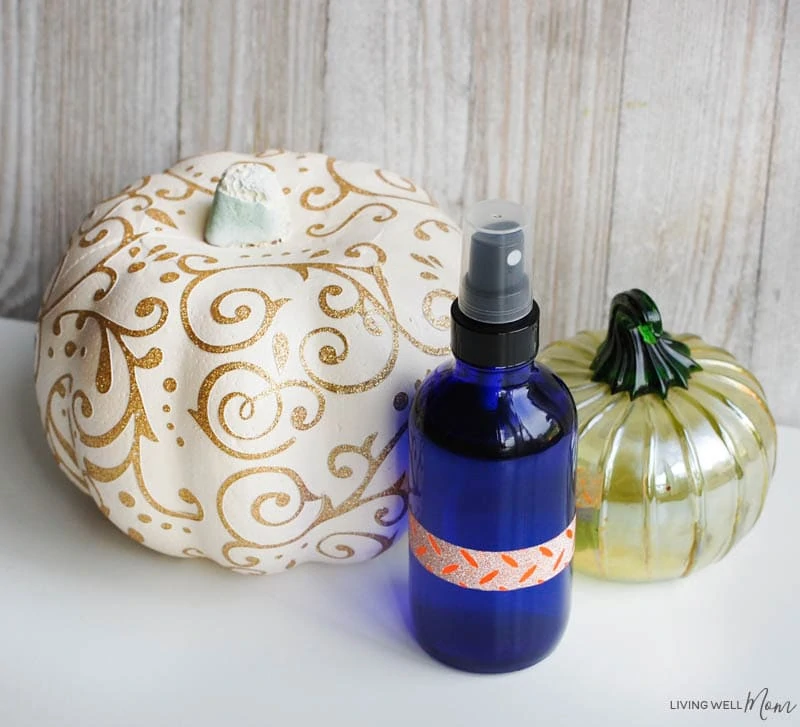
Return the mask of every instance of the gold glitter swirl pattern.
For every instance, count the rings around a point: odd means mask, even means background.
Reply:
[[[269,458],[294,445],[295,437],[290,436],[270,447],[264,447],[265,441],[274,432],[285,410],[284,398],[288,391],[307,392],[314,414],[310,416],[309,409],[301,403],[292,408],[290,418],[294,431],[308,430],[318,424],[325,412],[325,399],[321,393],[305,380],[274,381],[263,368],[245,362],[233,362],[219,366],[210,373],[201,384],[196,408],[188,411],[211,442],[231,457],[248,460]],[[240,387],[251,390],[228,390],[225,384],[226,379],[236,381]]]
[[[212,321],[221,326],[235,326],[253,321],[249,334],[236,341],[231,341],[229,331],[219,334],[225,337],[226,343],[215,344],[204,339],[199,335],[191,320],[190,299],[197,286],[210,280],[214,289],[225,283],[218,278],[229,272],[231,268],[222,268],[197,273],[194,278],[185,288],[181,296],[180,315],[185,333],[195,346],[210,353],[228,353],[238,350],[249,348],[265,334],[278,311],[287,299],[272,300],[263,290],[253,287],[227,289],[215,296],[212,300],[209,311]],[[257,304],[261,310],[261,316],[253,316],[253,304]],[[202,317],[207,321],[207,313]]]
[[[422,310],[426,321],[435,328],[442,331],[449,330],[450,322],[449,307],[456,297],[451,291],[444,289],[437,289],[427,293],[423,299]],[[437,299],[445,301],[447,305],[444,313],[438,316],[434,314],[433,309]]]
[[[45,434],[50,448],[59,467],[66,473],[70,480],[86,493],[90,494],[90,487],[82,470],[75,451],[75,435],[68,415],[69,400],[72,394],[73,378],[72,374],[64,374],[53,385],[48,394],[46,403],[43,408]]]
[[[374,557],[388,549],[395,538],[369,532],[350,532],[330,533],[319,541],[316,548],[321,555],[334,560],[344,560],[351,559],[356,553],[356,549],[361,547],[361,543],[353,543],[352,540],[365,539],[372,542],[372,552],[369,557]]]
[[[331,229],[325,230],[325,223],[316,223],[308,227],[306,231],[309,236],[321,238],[330,236],[341,231],[364,211],[370,209],[374,212],[372,219],[375,222],[386,222],[395,218],[398,214],[396,208],[384,203],[368,203],[351,212],[347,218]],[[374,208],[381,210],[376,212]]]
[[[430,218],[432,219],[426,219],[418,223],[414,228],[414,235],[417,239],[425,241],[431,241],[431,234],[424,229],[426,226],[431,225],[440,232],[445,233],[449,233],[455,229],[451,224],[441,220]]]
[[[373,520],[384,527],[391,527],[399,522],[407,508],[403,477],[384,490],[373,494],[365,493],[376,473],[405,433],[405,425],[376,456],[371,453],[377,434],[370,435],[361,446],[339,445],[328,456],[328,466],[336,478],[350,479],[354,473],[351,468],[336,468],[335,461],[340,454],[354,452],[364,458],[366,467],[356,486],[346,497],[335,503],[329,495],[315,496],[296,472],[290,469],[267,466],[249,468],[236,473],[227,479],[217,492],[217,510],[219,518],[232,540],[224,545],[222,553],[228,563],[238,568],[254,568],[262,562],[262,558],[254,554],[245,555],[241,560],[235,560],[232,551],[241,549],[262,550],[282,547],[301,540],[322,524],[363,508],[368,511],[372,503],[396,500],[394,508],[396,515],[387,525],[380,521],[391,509],[382,505],[373,515]],[[254,524],[268,526],[270,539],[249,537],[233,525],[232,518],[226,512],[226,501],[233,499],[235,493],[237,502],[251,498],[247,528],[252,531]],[[327,552],[320,547],[324,540],[342,535],[368,535],[364,533],[345,533],[333,532],[318,542],[317,552],[327,558],[344,559],[352,557],[354,551],[345,556],[339,547]],[[374,555],[389,547],[395,535],[388,537],[379,533],[371,533],[367,536],[382,546]],[[249,486],[250,496],[234,490],[237,486]],[[291,524],[292,530],[285,528]]]
[[[312,203],[311,197],[326,197],[327,187],[314,185],[301,193],[300,202],[304,209],[311,211],[324,211],[336,206],[351,195],[366,197],[378,197],[401,200],[417,203],[434,208],[435,204],[427,194],[419,193],[417,189],[412,190],[407,186],[389,181],[380,169],[374,175],[393,190],[392,192],[380,191],[372,191],[348,181],[337,171],[335,158],[328,158],[325,165],[331,180],[335,185],[334,190],[336,194],[333,198],[318,204]],[[408,192],[411,196],[396,194],[397,190]]]
[[[395,175],[384,170],[379,169],[375,171],[375,175],[383,182],[388,185],[409,193],[416,193],[418,190],[415,184],[409,179]]]

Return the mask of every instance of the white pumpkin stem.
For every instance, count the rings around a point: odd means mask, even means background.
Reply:
[[[284,240],[288,237],[290,226],[289,204],[283,192],[276,173],[262,163],[241,162],[230,166],[223,174],[217,186],[205,230],[205,239],[210,245],[226,247],[250,244],[262,244]]]

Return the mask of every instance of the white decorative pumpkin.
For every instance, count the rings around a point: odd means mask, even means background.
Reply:
[[[185,160],[166,172],[145,178],[93,210],[74,235],[45,295],[40,315],[35,384],[47,440],[61,468],[118,528],[140,543],[172,556],[205,557],[241,573],[273,573],[310,561],[355,562],[377,555],[393,543],[405,512],[406,418],[416,382],[449,353],[449,309],[456,287],[461,233],[428,194],[406,179],[365,164],[340,162],[324,155],[271,151],[258,155],[217,153]],[[216,224],[217,247],[203,238],[216,186],[228,167],[257,164],[268,170],[271,189],[245,198],[266,204],[268,222],[282,237],[233,246]]]

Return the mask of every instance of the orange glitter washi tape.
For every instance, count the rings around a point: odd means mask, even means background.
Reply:
[[[442,579],[465,588],[492,591],[503,591],[536,586],[556,576],[567,567],[573,558],[575,546],[575,519],[560,533],[549,541],[529,547],[510,551],[485,551],[461,547],[439,538],[427,531],[409,511],[409,543],[411,552],[426,569]]]

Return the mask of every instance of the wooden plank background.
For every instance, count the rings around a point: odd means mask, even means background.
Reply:
[[[534,212],[537,297],[542,307],[544,342],[604,323],[611,295],[630,286],[644,287],[657,299],[669,330],[692,330],[730,349],[762,378],[779,421],[800,425],[800,336],[800,252],[800,0],[201,0],[0,0],[0,315],[34,319],[42,289],[70,233],[93,203],[145,173],[166,167],[178,158],[214,149],[258,150],[279,145],[371,161],[421,181],[456,218],[475,200],[498,195],[522,201]]]

